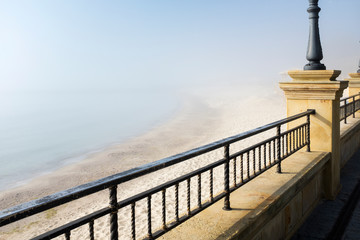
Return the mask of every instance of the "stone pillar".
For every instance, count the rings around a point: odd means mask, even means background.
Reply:
[[[339,101],[342,96],[344,90],[348,85],[348,81],[337,81],[336,78],[340,75],[341,71],[335,70],[310,70],[304,71],[297,70],[287,72],[293,80],[290,82],[281,82],[280,87],[285,93],[287,101],[287,116],[291,116],[309,109],[315,109],[317,114],[310,116],[310,145],[311,151],[320,151],[331,152],[331,160],[326,167],[324,183],[325,187],[324,191],[326,198],[331,199],[335,198],[340,189],[340,134]],[[299,123],[293,122],[288,124],[288,128],[294,127]]]
[[[344,80],[349,81],[349,96],[352,96],[357,94],[360,93],[360,73],[351,73],[349,74],[350,78]]]

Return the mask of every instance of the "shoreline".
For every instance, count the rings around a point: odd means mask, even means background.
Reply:
[[[242,96],[241,92],[246,92],[248,88],[241,91],[232,89],[222,90],[212,94],[212,90],[190,95],[184,101],[178,112],[168,121],[139,136],[130,139],[122,144],[111,146],[103,151],[92,154],[87,158],[79,162],[64,167],[52,173],[35,179],[23,186],[6,191],[0,193],[0,207],[4,209],[27,201],[32,200],[66,189],[117,173],[151,162],[183,152],[260,126],[281,119],[285,114],[284,102],[278,94],[273,92],[264,96],[252,96],[246,99]],[[149,188],[151,184],[157,184],[173,177],[160,171],[136,181],[146,183],[140,186],[133,181],[127,183],[120,187],[122,195],[118,197],[122,199],[133,194]],[[97,209],[107,203],[107,193],[103,197],[97,196],[96,204],[89,209],[79,210],[79,206],[70,208],[75,212],[65,219],[77,218],[85,212]],[[27,233],[21,232],[20,236],[37,235],[40,227]],[[174,167],[172,173],[177,174],[182,174],[181,164]],[[59,208],[57,217],[68,216],[68,213],[60,213],[69,207]],[[196,168],[201,163],[194,160],[189,164],[191,168]],[[29,217],[28,222],[33,223],[39,216]],[[5,234],[0,234],[0,239],[8,233],[11,227],[4,229]],[[157,181],[143,181],[152,177],[156,177]],[[86,202],[84,198],[73,202]],[[264,88],[265,92],[272,88]]]
[[[73,164],[87,158],[94,153],[103,151],[111,146],[121,144],[135,136],[139,136],[172,119],[180,107],[180,100],[176,89],[172,94],[159,90],[147,90],[135,89],[133,93],[123,90],[116,93],[97,93],[87,92],[55,94],[43,93],[38,95],[34,93],[5,97],[10,106],[5,106],[2,123],[1,151],[0,162],[3,167],[0,171],[0,191],[6,190],[23,185],[36,177],[53,172],[67,165]],[[151,110],[152,106],[157,106],[156,111]],[[14,111],[8,110],[13,105]],[[21,100],[23,96],[27,101]],[[44,105],[43,102],[50,102]]]
[[[122,141],[111,144],[84,154],[80,156],[75,156],[70,159],[79,158],[79,160],[70,160],[70,164],[66,158],[59,165],[27,180],[19,182],[16,186],[0,191],[0,210],[16,205],[20,204],[27,201],[26,199],[31,200],[38,198],[92,181],[148,163],[157,160],[164,157],[169,157],[163,153],[160,158],[156,159],[147,158],[141,159],[139,158],[145,154],[140,153],[141,149],[146,147],[148,141],[159,138],[159,135],[165,135],[164,131],[168,131],[174,125],[179,125],[183,122],[185,117],[200,109],[204,111],[203,107],[194,106],[194,102],[196,97],[191,99],[183,99],[180,105],[170,115],[167,119],[163,119],[145,132],[128,138]],[[132,155],[139,153],[139,156],[135,156],[133,162],[120,162],[121,166],[116,168],[112,166],[102,172],[91,170],[88,166],[97,165],[102,165],[102,158],[108,163],[114,160],[118,162],[123,155],[122,153],[127,151]],[[80,169],[87,169],[90,174],[85,177],[77,176],[72,176],[71,180],[76,180],[71,183],[67,182],[61,187],[50,183],[58,181],[63,182],[67,180],[68,173],[72,173],[81,172]],[[9,201],[9,197],[11,198],[16,195],[16,199]],[[49,186],[58,186],[54,188]],[[184,151],[189,150],[184,148]],[[114,162],[109,165],[114,165]],[[74,179],[74,177],[79,179]]]
[[[64,168],[69,166],[74,165],[91,158],[96,157],[96,155],[109,150],[113,148],[117,149],[118,147],[126,144],[130,141],[135,138],[139,138],[147,133],[155,130],[175,118],[181,108],[179,101],[174,108],[170,111],[166,117],[161,119],[155,123],[156,122],[149,123],[145,130],[138,132],[133,134],[135,135],[125,137],[119,140],[110,142],[106,144],[99,144],[99,146],[92,150],[81,153],[75,154],[66,158],[60,159],[56,164],[56,165],[42,171],[39,171],[28,178],[29,179],[20,180],[14,183],[10,184],[10,186],[6,188],[0,188],[0,197],[3,192],[7,192],[16,189],[21,188],[27,185],[32,183],[32,181],[45,176],[45,177],[62,170]],[[0,210],[3,209],[0,203]]]

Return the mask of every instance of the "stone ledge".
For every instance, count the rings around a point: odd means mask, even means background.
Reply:
[[[204,239],[267,239],[268,235],[273,239],[282,239],[290,236],[297,228],[316,205],[322,194],[322,174],[325,164],[330,160],[330,153],[324,152],[299,152],[282,161],[283,174],[276,173],[276,166],[269,170],[231,194],[230,200],[233,210],[229,211],[222,211],[223,201],[221,200],[179,226],[162,236],[160,239],[194,239],[199,240]],[[273,230],[277,236],[273,236]],[[280,225],[280,231],[277,229]]]
[[[358,117],[353,118],[352,116],[351,116],[347,118],[347,124],[341,123],[340,134],[340,141],[341,163],[341,167],[343,167],[352,156],[359,148],[360,146],[360,118]]]
[[[341,124],[340,133],[340,137],[341,141],[347,139],[351,138],[351,135],[355,133],[352,132],[360,130],[360,118],[356,117],[354,118],[351,116],[350,115],[347,119],[347,124]]]

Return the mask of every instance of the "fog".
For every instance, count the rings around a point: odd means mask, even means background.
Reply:
[[[176,90],[215,84],[231,84],[235,83],[267,85],[273,85],[282,79],[279,73],[292,69],[301,69],[307,62],[305,58],[308,36],[308,0],[246,1],[164,1],[60,1],[4,1],[0,2],[0,30],[2,34],[0,41],[0,92],[53,91],[92,91],[115,92],[126,89],[153,89]],[[356,71],[360,53],[359,9],[360,0],[320,0],[320,31],[324,55],[323,63],[330,69],[338,69],[343,70],[342,78],[346,77],[347,73]]]

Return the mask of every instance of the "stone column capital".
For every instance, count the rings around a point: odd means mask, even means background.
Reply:
[[[360,88],[360,73],[349,73],[350,78],[344,79],[348,81],[349,81],[349,87],[352,88]]]
[[[339,70],[305,70],[307,71],[299,70],[288,71],[289,75],[293,80],[289,82],[279,82],[280,87],[285,93],[287,99],[295,99],[304,100],[308,99],[317,100],[337,100],[341,98],[344,90],[348,85],[348,81],[337,81],[336,78],[340,75],[341,71]]]
[[[348,81],[294,81],[290,82],[279,82],[280,87],[284,92],[287,99],[299,99],[306,100],[304,99],[323,100],[337,100],[341,98],[343,94],[344,89],[346,89],[348,85]]]

